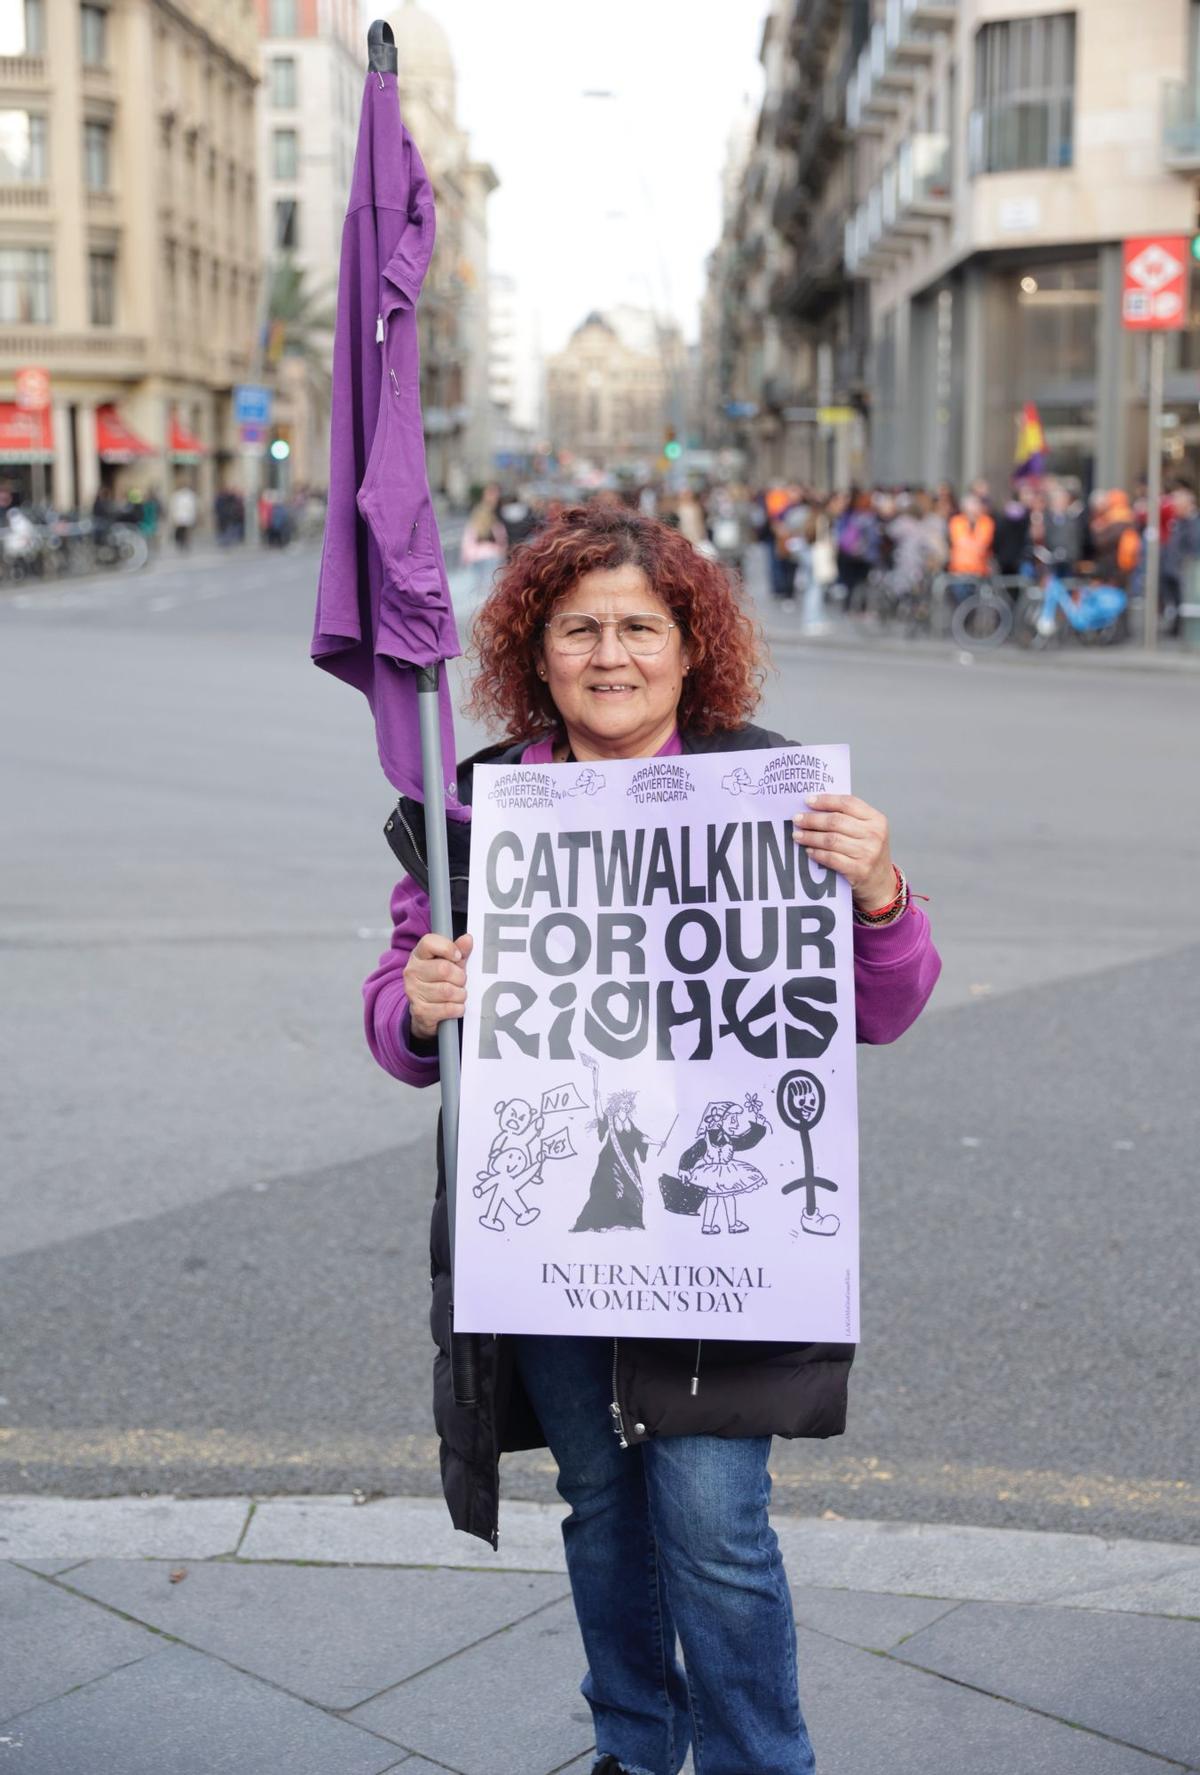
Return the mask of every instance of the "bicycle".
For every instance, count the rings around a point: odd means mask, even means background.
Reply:
[[[930,632],[932,625],[931,581],[926,573],[916,578],[896,568],[872,573],[869,580],[868,607],[878,627],[885,631],[893,624],[902,629],[906,639],[914,639],[918,634]]]
[[[1014,614],[1012,600],[990,577],[947,574],[941,576],[943,597],[947,589],[965,585],[970,588],[964,596],[958,597],[950,621],[950,635],[960,647],[969,650],[989,650],[1004,644],[1013,632]]]
[[[92,534],[93,554],[98,567],[117,568],[137,572],[147,564],[149,556],[148,542],[142,532],[126,524],[117,522],[108,524],[102,528],[94,526]]]
[[[1018,644],[1041,650],[1054,643],[1061,644],[1073,636],[1085,645],[1112,645],[1127,638],[1129,631],[1129,598],[1121,587],[1084,578],[1067,579],[1062,572],[1062,564],[1043,548],[1035,551],[1035,561],[1047,570],[1040,584],[1027,588],[1021,606],[1017,636]]]

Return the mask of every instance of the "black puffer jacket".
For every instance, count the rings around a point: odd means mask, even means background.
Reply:
[[[618,1338],[613,1342],[614,1430],[630,1445],[661,1435],[830,1437],[845,1430],[848,1375],[856,1348],[848,1344],[791,1344],[704,1340],[697,1391],[692,1390],[698,1347],[689,1340]],[[544,1436],[515,1371],[507,1337],[478,1338],[480,1407],[469,1411],[455,1404],[450,1372],[450,1245],[439,1125],[436,1193],[431,1226],[431,1327],[435,1343],[434,1416],[441,1443],[442,1486],[455,1527],[497,1544],[500,1453],[545,1446]],[[384,831],[402,867],[423,886],[426,881],[423,807],[402,797]],[[707,737],[683,735],[684,753],[748,750],[790,744],[776,733],[752,726]],[[451,821],[451,887],[456,935],[465,930],[470,829]],[[470,804],[475,763],[518,763],[525,745],[487,749],[459,767],[459,801]]]

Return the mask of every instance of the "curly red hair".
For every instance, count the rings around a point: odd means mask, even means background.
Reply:
[[[475,618],[470,654],[477,666],[468,707],[471,714],[515,741],[537,737],[560,724],[559,714],[537,669],[543,626],[558,602],[585,573],[631,565],[638,567],[679,624],[689,651],[690,666],[677,708],[680,728],[703,734],[732,730],[744,724],[758,707],[763,672],[758,629],[744,610],[724,568],[699,553],[679,532],[658,521],[617,505],[596,504],[566,509],[513,554]]]

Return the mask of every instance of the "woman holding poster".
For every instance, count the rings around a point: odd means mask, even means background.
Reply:
[[[843,1432],[853,1344],[507,1335],[481,1339],[481,1410],[456,1407],[449,1378],[449,1258],[444,1181],[439,1177],[432,1229],[435,1406],[446,1498],[456,1526],[496,1542],[499,1504],[498,1452],[549,1445],[558,1465],[568,1571],[589,1668],[582,1687],[595,1721],[598,1775],[677,1775],[691,1745],[697,1775],[810,1775],[816,1766],[799,1699],[792,1607],[776,1538],[767,1521],[771,1437],[827,1437]],[[763,671],[755,631],[722,569],[664,524],[607,504],[566,511],[511,558],[477,616],[474,709],[507,737],[459,769],[458,797],[470,804],[475,764],[559,766],[756,751],[789,743],[751,724]],[[794,813],[794,840],[819,869],[837,871],[853,891],[857,1039],[892,1042],[922,1011],[940,970],[926,918],[892,860],[887,819],[855,795],[807,795]],[[463,832],[451,833],[459,919],[452,940],[429,933],[421,806],[403,801],[390,828],[407,873],[392,896],[393,944],[365,985],[367,1036],[377,1060],[398,1079],[422,1087],[436,1081],[438,1023],[464,1015],[471,948],[461,887],[471,867]],[[745,1250],[748,1239],[730,1239],[761,1204],[762,1103],[732,1100],[711,1102],[678,1167],[704,1195],[704,1253]],[[645,1136],[630,1104],[601,1100],[596,1080],[597,1120],[606,1123],[594,1179],[603,1220],[619,1195],[642,1216]],[[600,1233],[624,1251],[645,1232]],[[564,1082],[547,1066],[547,1103]],[[723,787],[733,797],[743,788],[732,766]],[[669,1135],[646,1121],[660,1152]]]

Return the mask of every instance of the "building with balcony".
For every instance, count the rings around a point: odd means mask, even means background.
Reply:
[[[366,38],[358,0],[256,0],[262,59],[262,79],[258,95],[259,231],[267,280],[286,262],[300,277],[297,294],[308,317],[331,316],[335,305],[342,230],[350,190],[366,66]],[[295,316],[277,362],[272,344],[265,372],[274,385],[273,423],[288,440],[291,453],[279,476],[287,486],[327,487],[333,331],[307,326]]]
[[[1131,484],[1146,464],[1145,342],[1120,327],[1122,240],[1141,233],[1190,236],[1200,224],[1200,0],[1145,0],[1133,31],[1124,0],[1086,0],[1056,10],[1041,0],[773,0],[763,33],[763,103],[712,258],[706,306],[706,389],[720,441],[742,443],[756,479],[964,483],[981,475],[1001,486],[1012,470],[1017,418],[1026,400],[1039,404],[1054,465],[1092,485]],[[1166,453],[1200,478],[1200,274],[1193,270],[1190,326],[1168,341]]]
[[[846,114],[853,141],[857,202],[845,221],[846,268],[869,288],[871,351],[871,465],[881,481],[966,481],[982,475],[1001,487],[1012,472],[1018,415],[1024,401],[1036,401],[1045,427],[1052,467],[1094,486],[1130,485],[1144,472],[1147,456],[1145,341],[1121,329],[1122,240],[1158,232],[1189,236],[1197,225],[1197,179],[1200,175],[1200,82],[1195,74],[1200,7],[1185,0],[1143,0],[1134,29],[1123,0],[1082,0],[1073,9],[990,0],[888,0],[876,13],[850,80]],[[1200,300],[1193,298],[1193,328],[1170,342],[1167,451],[1200,467]]]
[[[195,481],[205,503],[234,448],[230,392],[250,364],[259,282],[254,96],[258,73],[257,35],[250,0],[120,0],[7,0],[0,15],[0,434],[4,476],[25,494],[44,476],[46,493],[62,508],[89,506],[103,482],[117,491],[135,481],[164,495],[180,473]],[[15,372],[30,366],[48,372],[51,406],[34,427],[14,408]]]
[[[865,289],[845,274],[845,219],[854,199],[845,110],[847,76],[867,35],[866,0],[774,0],[765,20],[760,52],[764,70],[764,96],[737,188],[726,197],[721,241],[710,262],[702,357],[708,401],[717,393],[716,441],[738,445],[745,453],[751,479],[843,484],[864,473],[867,457],[864,377],[867,335]]]
[[[528,469],[544,435],[543,418],[544,367],[539,342],[537,318],[529,302],[527,290],[510,274],[492,273],[489,287],[490,337],[489,391],[493,417],[493,467],[500,475],[510,475]]]
[[[455,67],[449,41],[441,24],[412,0],[408,0],[388,16],[396,38],[401,110],[429,174],[437,206],[437,238],[417,309],[427,464],[431,487],[464,504],[471,485],[485,482],[490,475],[494,443],[490,390],[490,340],[487,199],[499,183],[491,167],[472,157],[468,134],[458,123]]]

